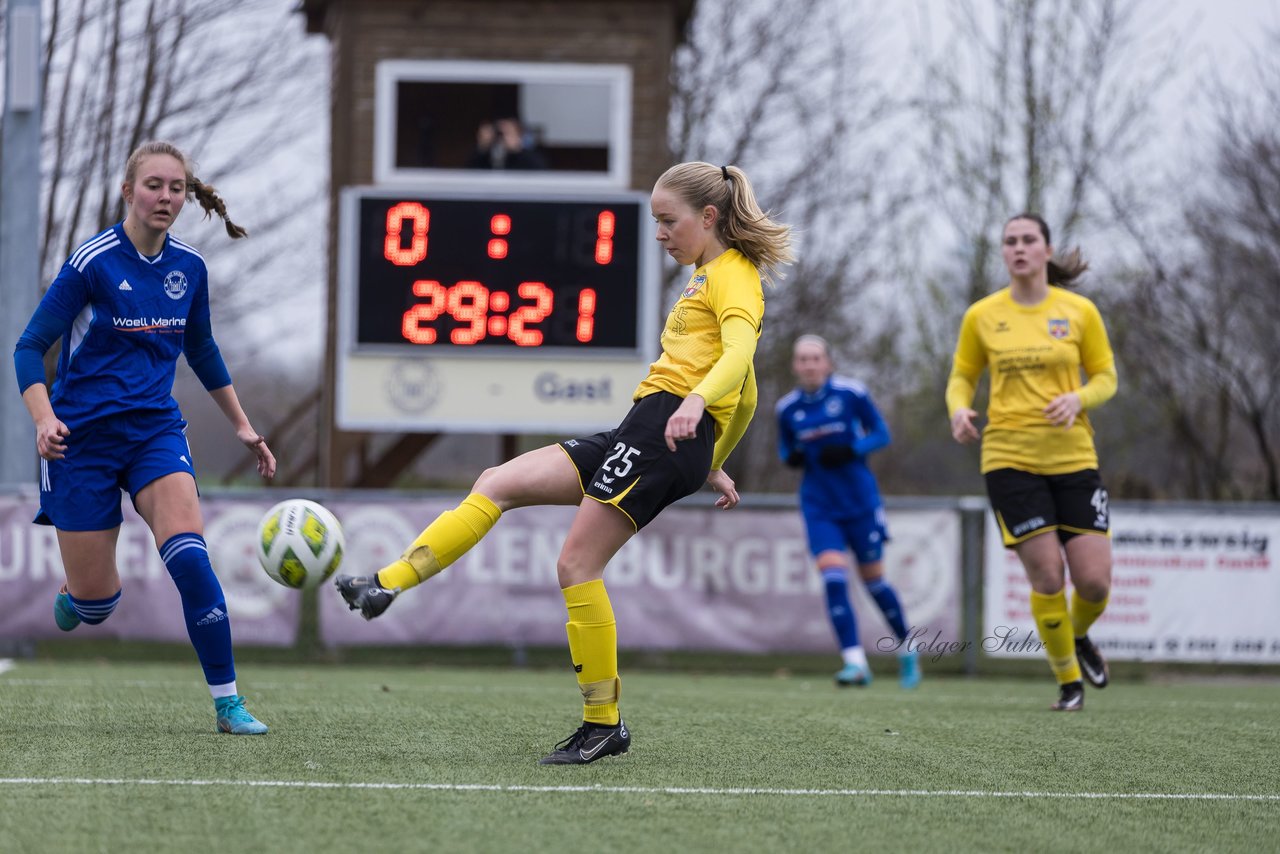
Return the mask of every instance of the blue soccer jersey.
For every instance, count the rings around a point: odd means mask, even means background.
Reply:
[[[63,342],[50,399],[58,418],[74,430],[77,425],[125,411],[179,412],[172,394],[177,357],[196,340],[221,365],[211,338],[207,271],[204,259],[193,247],[168,234],[161,252],[152,259],[142,255],[126,237],[122,222],[82,244],[66,262],[41,301],[37,316],[43,313],[60,324]]]
[[[804,473],[800,491],[801,510],[808,518],[855,519],[875,513],[882,505],[876,479],[866,464],[866,455],[891,443],[889,430],[865,387],[855,380],[833,375],[822,387],[811,395],[798,388],[781,398],[776,405],[780,457],[786,462],[796,454],[801,457]],[[831,452],[850,447],[846,462]]]

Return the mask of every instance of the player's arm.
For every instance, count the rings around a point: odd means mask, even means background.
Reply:
[[[36,428],[36,451],[43,460],[60,460],[67,451],[67,440],[70,430],[59,420],[49,399],[49,388],[45,388],[45,354],[63,334],[65,324],[42,300],[20,336],[13,352],[13,365],[18,377],[18,390]]]
[[[263,436],[256,432],[243,410],[233,386],[228,384],[209,391],[210,395],[234,428],[238,439],[257,455],[257,468],[259,475],[266,479],[273,479],[276,469],[276,461]]]
[[[713,452],[712,469],[717,470],[722,468],[725,461],[745,433],[753,417],[758,404],[758,391],[754,372],[748,359],[746,374],[742,386],[738,404],[716,443]],[[754,353],[754,330],[751,334],[751,348]],[[745,326],[749,326],[746,321],[736,318]]]
[[[722,354],[703,379],[690,393],[669,420],[664,435],[670,450],[675,451],[675,442],[693,437],[707,405],[713,404],[736,389],[742,388],[745,394],[745,384],[749,376],[756,345],[756,327],[743,316],[735,313],[728,316],[721,323]],[[744,411],[742,401],[716,445],[716,458],[721,464],[744,431],[755,409],[754,400],[749,409]],[[732,428],[738,433],[721,455],[721,445]],[[736,425],[732,422],[744,416],[746,422]]]
[[[232,381],[229,372],[212,333],[210,316],[206,313],[193,313],[184,331],[183,342],[183,349],[186,360],[204,387],[211,393],[216,390],[231,385]]]
[[[804,449],[799,445],[786,411],[780,406],[777,411],[778,454],[783,463],[789,467],[796,468],[803,468],[805,461]]]
[[[206,308],[202,312],[197,306],[188,319],[183,341],[184,355],[192,369],[235,430],[238,439],[256,454],[258,473],[267,480],[275,476],[276,461],[264,438],[253,427],[242,407],[231,381],[231,377],[212,334],[210,317]]]
[[[863,436],[854,442],[853,449],[856,455],[864,458],[868,455],[889,445],[892,440],[890,431],[880,412],[868,394],[860,395],[855,411],[863,428]]]
[[[970,407],[976,393],[978,379],[986,362],[985,352],[978,334],[971,307],[964,315],[945,394],[946,405],[950,420],[953,438],[962,443],[976,441],[980,436],[973,421],[978,413]]]
[[[826,467],[836,467],[860,459],[864,459],[869,454],[890,444],[891,436],[887,425],[867,394],[854,394],[851,408],[851,421],[855,421],[861,426],[863,435],[850,445],[836,443],[824,445],[819,452],[819,462]]]
[[[1118,378],[1114,356],[1105,327],[1100,314],[1094,306],[1090,305],[1082,338],[1081,349],[1081,361],[1087,376],[1087,383],[1077,392],[1083,409],[1088,410],[1101,405],[1113,397],[1118,389]]]
[[[1082,325],[1082,333],[1080,346],[1081,362],[1087,376],[1087,382],[1082,387],[1057,395],[1044,409],[1044,413],[1052,424],[1069,429],[1082,411],[1094,408],[1109,400],[1116,392],[1118,384],[1114,358],[1101,317],[1095,306],[1090,303],[1087,307]]]

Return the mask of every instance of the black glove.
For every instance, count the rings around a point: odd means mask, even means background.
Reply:
[[[844,465],[857,459],[852,446],[839,444],[826,445],[819,449],[818,461],[823,467],[834,468]]]
[[[805,461],[805,455],[803,449],[797,448],[789,454],[785,461],[786,466],[794,468],[803,468]]]

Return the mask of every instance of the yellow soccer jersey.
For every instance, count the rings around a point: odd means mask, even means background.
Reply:
[[[668,316],[661,338],[662,353],[633,395],[636,400],[657,391],[666,391],[684,398],[696,387],[724,353],[719,326],[728,316],[740,316],[751,323],[759,338],[764,312],[763,292],[759,272],[737,249],[729,249],[695,271],[688,284]],[[707,400],[707,410],[717,422],[717,438],[723,433],[742,397],[742,387],[737,387],[717,400]]]
[[[1015,303],[1008,287],[973,304],[964,314],[947,391],[948,413],[971,405],[976,384],[984,366],[990,370],[991,386],[988,422],[983,432],[981,472],[1010,467],[1046,476],[1098,467],[1092,427],[1085,412],[1112,397],[1116,388],[1114,357],[1101,316],[1092,301],[1074,292],[1051,286],[1047,298],[1033,307]],[[1078,391],[1084,408],[1068,430],[1050,423],[1042,410],[1059,394]],[[1086,385],[1081,382],[1081,367],[1090,380]]]

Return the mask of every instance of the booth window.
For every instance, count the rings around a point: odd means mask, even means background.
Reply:
[[[482,170],[505,172],[503,180],[550,180],[588,185],[626,186],[629,178],[631,78],[627,66],[391,60],[379,64],[375,144],[375,179],[382,183],[420,180],[466,180]]]

